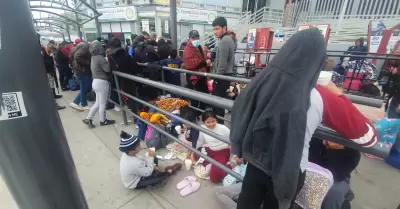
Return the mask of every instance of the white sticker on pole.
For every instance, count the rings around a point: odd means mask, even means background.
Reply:
[[[8,93],[2,93],[0,99],[0,121],[4,120],[8,120],[15,119],[27,116],[27,112],[25,106],[22,94],[22,92],[12,92]]]

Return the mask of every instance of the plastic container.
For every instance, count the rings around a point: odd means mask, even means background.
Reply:
[[[331,80],[332,76],[332,72],[325,71],[321,71],[318,79],[317,82],[318,85],[328,85]]]

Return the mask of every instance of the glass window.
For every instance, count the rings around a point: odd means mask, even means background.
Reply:
[[[155,19],[141,19],[140,23],[141,29],[141,31],[145,31],[149,33],[156,32],[155,27]]]

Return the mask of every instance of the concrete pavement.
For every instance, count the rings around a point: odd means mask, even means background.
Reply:
[[[198,192],[187,197],[181,197],[175,187],[176,183],[185,177],[194,174],[188,171],[181,171],[176,175],[171,177],[168,183],[163,187],[152,190],[128,190],[123,187],[120,181],[119,170],[119,161],[120,153],[118,149],[120,130],[125,130],[130,133],[137,133],[135,125],[121,126],[121,112],[108,111],[109,118],[119,121],[115,126],[100,127],[97,114],[94,123],[97,128],[89,130],[81,121],[88,112],[78,112],[68,107],[59,112],[68,140],[82,186],[90,208],[95,209],[202,209],[216,209],[220,208],[214,196],[214,185],[208,181],[201,181],[201,187]],[[400,172],[390,167],[378,160],[373,160],[363,157],[357,169],[352,178],[352,188],[355,194],[355,199],[352,203],[353,209],[395,209],[400,202],[399,194],[400,190]],[[2,180],[0,178],[0,209],[16,209],[17,207]],[[367,113],[370,120],[376,120],[383,115],[383,111],[375,108],[360,107],[362,111]],[[66,92],[63,99],[57,103],[65,105],[73,99],[77,92]],[[162,167],[173,162],[161,161]],[[161,154],[166,152],[161,150]]]

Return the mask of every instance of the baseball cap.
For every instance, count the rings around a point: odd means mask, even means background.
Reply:
[[[193,30],[189,32],[189,38],[199,38],[200,36],[199,32],[197,30]]]

